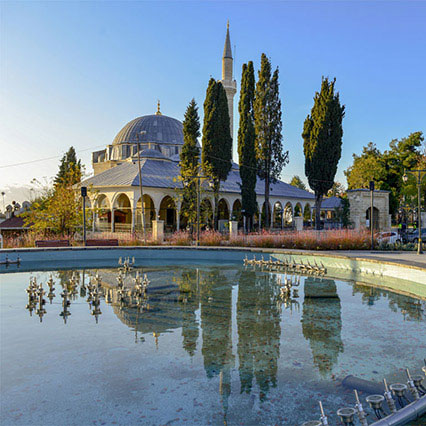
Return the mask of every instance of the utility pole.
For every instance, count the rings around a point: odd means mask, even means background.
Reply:
[[[426,169],[415,169],[413,170],[406,170],[403,176],[404,184],[408,181],[407,173],[413,174],[416,179],[418,194],[418,215],[417,213],[418,219],[418,245],[417,254],[423,254],[422,248],[422,244],[421,229],[422,226],[421,221],[421,186],[422,180],[426,174]]]
[[[146,134],[146,131],[141,131],[141,132],[137,134],[137,141],[138,139],[137,146],[138,151],[137,156],[138,156],[139,186],[140,191],[141,207],[142,222],[143,236],[144,244],[146,244],[146,238],[145,219],[145,215],[143,197],[142,175],[141,172],[140,151],[140,137],[145,134]]]
[[[375,249],[374,248],[374,228],[373,224],[374,210],[374,193],[375,185],[374,181],[370,181],[369,185],[371,196],[370,216],[370,221],[371,241],[371,250]]]

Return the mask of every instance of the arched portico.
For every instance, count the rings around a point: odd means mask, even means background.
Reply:
[[[170,231],[175,231],[176,227],[177,211],[175,202],[172,197],[166,195],[162,200],[160,204],[159,211],[159,216],[158,214],[160,220],[164,221],[165,230]]]
[[[132,214],[131,203],[129,198],[125,193],[120,193],[113,199],[112,220],[111,232],[128,232],[131,230],[132,218]]]
[[[212,229],[213,227],[213,205],[210,199],[208,198],[204,198],[200,204],[200,225],[201,229],[205,229],[207,228]]]
[[[293,207],[291,202],[287,202],[284,208],[284,226],[289,227],[293,225]]]
[[[111,205],[107,195],[103,194],[99,194],[95,200],[94,204],[95,212],[94,229],[100,231],[111,231]]]
[[[225,198],[221,198],[218,203],[218,220],[229,220],[230,218],[230,207],[228,202]]]
[[[294,209],[294,217],[299,217],[303,215],[303,210],[302,206],[300,202],[297,202]]]
[[[156,209],[154,202],[151,196],[145,193],[143,195],[143,203],[144,211],[145,225],[146,229],[152,229],[152,220],[156,220],[157,216]],[[135,221],[135,229],[140,230],[142,229],[142,208],[140,196],[136,204],[135,218],[134,223]]]
[[[241,211],[242,209],[242,205],[240,200],[238,199],[234,201],[232,209],[232,215],[231,219],[237,221],[238,223],[238,227],[243,227],[244,225],[243,220],[243,216]]]
[[[273,213],[273,221],[272,226],[275,228],[281,228],[282,230],[283,220],[283,210],[282,205],[280,201],[276,201],[274,204]]]

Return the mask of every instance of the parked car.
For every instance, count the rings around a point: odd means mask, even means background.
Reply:
[[[418,241],[418,231],[417,229],[415,230],[411,230],[408,232],[407,233],[405,238],[406,240],[406,242],[411,242],[416,244]],[[421,231],[421,237],[423,242],[425,242],[426,240],[426,228],[422,228]]]
[[[391,231],[387,232],[382,232],[378,234],[377,241],[379,243],[396,244],[400,244],[401,242],[400,236],[399,236],[398,232],[394,231]]]

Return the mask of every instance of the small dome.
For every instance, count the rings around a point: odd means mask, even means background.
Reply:
[[[163,115],[155,114],[136,118],[128,123],[122,128],[113,141],[113,145],[125,143],[137,143],[139,134],[141,143],[148,142],[152,142],[162,144],[170,144],[183,145],[183,125],[179,120]],[[146,131],[146,134],[140,135],[141,131]]]
[[[159,151],[154,149],[144,149],[146,150],[142,150],[140,154],[140,158],[160,159],[169,160],[169,158],[167,157]],[[133,160],[137,159],[137,153],[133,156]]]

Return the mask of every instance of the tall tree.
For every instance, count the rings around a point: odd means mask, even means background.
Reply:
[[[239,105],[239,113],[240,119],[238,133],[239,172],[241,179],[241,186],[242,208],[246,217],[246,225],[248,230],[252,229],[252,225],[253,216],[256,211],[256,194],[255,190],[256,184],[256,153],[253,103],[254,103],[255,80],[253,62],[249,60],[248,64],[243,64]]]
[[[182,204],[181,211],[183,216],[186,217],[192,228],[196,220],[197,208],[196,209],[197,195],[197,183],[195,177],[199,172],[199,168],[200,150],[198,144],[198,139],[200,136],[200,122],[198,114],[198,106],[193,98],[186,109],[183,125],[184,142],[180,156],[180,179],[183,183],[183,187],[181,192],[182,198]]]
[[[300,189],[306,190],[306,186],[305,184],[298,175],[294,175],[290,182],[290,185],[294,186]]]
[[[77,159],[75,148],[71,146],[67,152],[63,156],[60,163],[59,170],[54,180],[55,185],[62,184],[72,185],[77,183],[81,181],[82,170],[81,161]],[[69,181],[70,178],[73,181]]]
[[[214,208],[214,225],[216,230],[218,227],[218,214],[219,200],[220,182],[225,181],[232,167],[232,138],[230,132],[230,122],[227,99],[225,90],[220,82],[216,82],[212,77],[208,85],[204,106],[204,117],[202,143],[202,168],[205,174],[212,179],[215,205]]]
[[[305,172],[310,186],[315,192],[315,197],[316,229],[320,229],[320,212],[323,196],[331,189],[333,185],[338,163],[341,156],[343,130],[342,123],[345,107],[340,104],[339,93],[334,93],[335,79],[329,82],[328,78],[323,78],[320,91],[315,94],[313,107],[310,114],[305,120],[302,136],[304,140],[305,168]]]
[[[271,76],[271,65],[270,61],[264,53],[261,58],[261,65],[256,86],[254,106],[254,110],[256,141],[256,148],[257,168],[258,176],[264,181],[265,203],[265,227],[269,229],[270,223],[270,208],[269,201],[270,185],[276,182],[283,168],[288,162],[288,151],[283,152],[282,139],[281,103],[279,95],[278,67]]]

